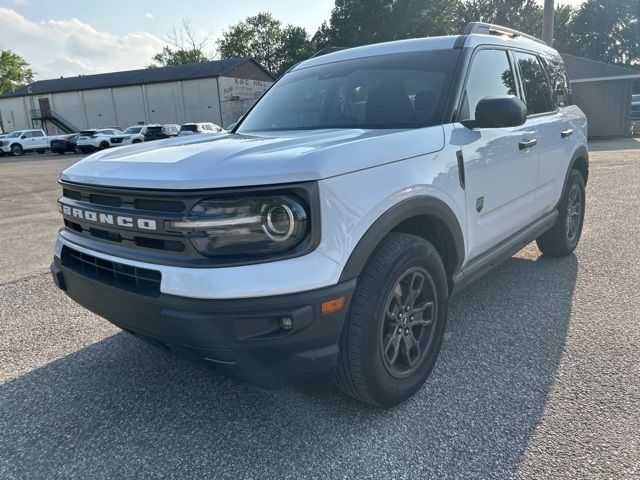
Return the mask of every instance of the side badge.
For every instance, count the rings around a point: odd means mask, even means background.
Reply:
[[[484,207],[484,196],[483,196],[476,199],[476,210],[478,213],[481,212]]]

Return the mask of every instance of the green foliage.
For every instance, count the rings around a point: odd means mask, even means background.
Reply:
[[[458,13],[458,22],[459,30],[462,30],[467,23],[477,21],[492,23],[519,30],[529,34],[539,36],[541,31],[542,17],[543,8],[534,0],[513,0],[509,1],[487,0],[467,0],[459,4]]]
[[[183,19],[179,28],[174,26],[166,39],[168,46],[163,47],[162,51],[152,57],[152,60],[156,63],[148,65],[148,68],[154,68],[160,66],[165,66],[194,63],[205,62],[211,60],[204,54],[204,49],[209,39],[208,35],[203,38],[191,25],[191,22],[187,19]]]
[[[580,7],[570,23],[570,34],[567,48],[569,53],[604,62],[631,65],[640,65],[640,0],[589,0]]]
[[[531,0],[336,0],[330,18],[324,22],[311,38],[303,28],[290,25],[285,27],[268,13],[261,13],[229,28],[218,42],[218,51],[223,58],[238,56],[250,56],[275,74],[280,75],[293,65],[325,47],[349,47],[407,38],[459,34],[470,21],[483,21],[506,26],[537,36],[541,35],[543,10],[540,1]],[[640,0],[587,0],[579,9],[560,3],[555,10],[555,46],[559,51],[607,62],[640,66]]]
[[[218,40],[218,52],[222,58],[245,56],[251,57],[270,71],[276,76],[280,75],[293,65],[313,54],[313,46],[305,29],[300,27],[289,25],[283,28],[282,24],[269,13],[259,13],[258,15],[249,17],[223,32],[222,38]]]
[[[33,76],[34,74],[29,65],[21,56],[10,50],[0,50],[0,95],[17,88],[33,82]]]
[[[152,59],[156,64],[149,65],[149,68],[154,68],[158,66],[166,66],[193,63],[204,62],[209,60],[204,54],[201,49],[192,49],[188,50],[180,49],[173,49],[167,46],[165,46],[160,53],[154,55]]]

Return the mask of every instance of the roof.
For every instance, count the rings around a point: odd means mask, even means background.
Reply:
[[[640,70],[615,65],[566,54],[561,54],[566,68],[569,79],[572,83],[625,79],[640,79]]]
[[[342,61],[381,55],[416,52],[428,50],[437,50],[454,49],[462,38],[464,48],[473,48],[480,45],[493,45],[524,48],[550,56],[557,57],[559,53],[538,40],[528,36],[511,37],[473,33],[474,34],[417,38],[393,41],[343,49],[336,49],[327,53],[322,51],[310,58],[296,65],[292,70],[298,70],[319,65]]]
[[[6,93],[1,97],[11,97],[95,89],[117,87],[205,78],[221,76],[233,69],[247,62],[251,62],[271,76],[265,69],[252,59],[248,57],[237,57],[228,59],[180,65],[98,74],[37,81],[31,84]]]

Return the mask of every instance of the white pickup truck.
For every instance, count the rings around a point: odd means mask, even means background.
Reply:
[[[31,130],[22,130],[12,132],[0,141],[0,148],[3,153],[18,156],[30,151],[36,151],[39,153],[44,153],[49,145],[49,139],[43,130],[39,129],[33,129]]]

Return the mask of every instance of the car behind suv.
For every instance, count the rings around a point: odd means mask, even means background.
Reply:
[[[462,36],[416,39],[354,48],[312,58],[291,69],[255,105],[230,134],[162,141],[157,149],[142,145],[97,153],[63,171],[60,207],[65,226],[58,238],[52,270],[56,282],[74,300],[136,336],[214,368],[227,375],[268,389],[292,383],[322,388],[334,381],[348,394],[370,404],[388,407],[407,399],[422,386],[435,365],[444,335],[449,297],[533,240],[546,256],[567,256],[577,247],[583,224],[588,164],[586,116],[573,103],[560,54],[533,37],[502,27],[475,23]]]
[[[163,139],[170,138],[177,136],[180,130],[180,126],[173,124],[168,124],[164,125],[152,125],[148,126],[145,132],[144,136],[146,141],[150,141],[159,140]]]

